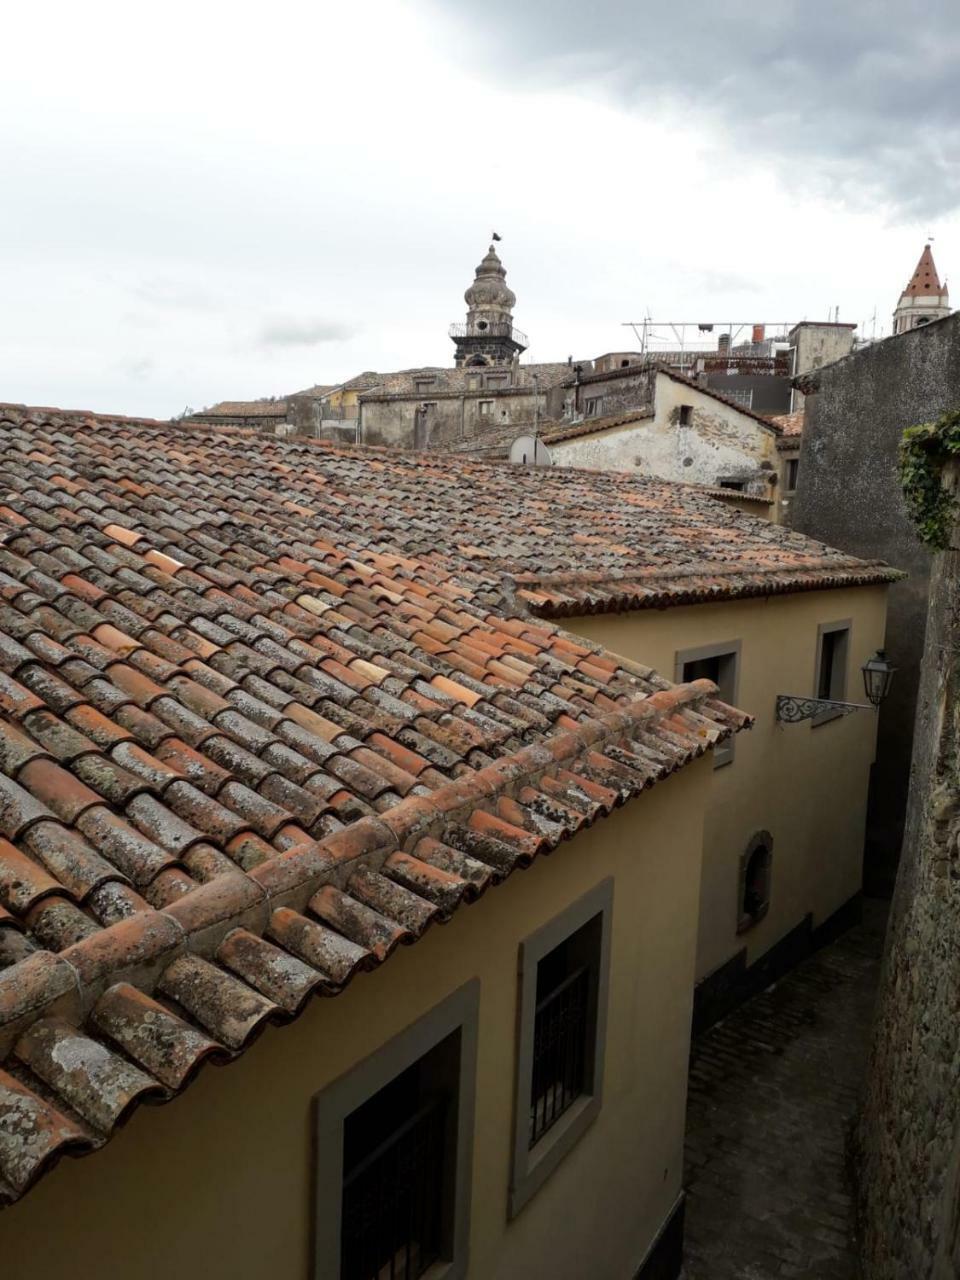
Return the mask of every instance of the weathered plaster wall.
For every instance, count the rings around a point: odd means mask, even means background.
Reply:
[[[860,1127],[864,1270],[867,1280],[955,1280],[960,1273],[960,979],[960,553],[953,551],[937,556],[930,584],[930,609],[920,685],[912,777],[903,854],[891,918],[865,1106]]]
[[[602,398],[602,408],[595,416],[606,416],[628,411],[652,401],[655,372],[645,367],[635,366],[624,370],[615,377],[598,379],[581,383],[578,388],[566,388],[576,392],[577,413],[585,413],[588,399]]]
[[[536,397],[530,388],[510,388],[502,390],[489,388],[456,395],[428,394],[380,399],[363,399],[361,415],[361,433],[363,442],[369,444],[424,448],[479,434],[485,430],[516,423],[520,435],[525,426],[533,422],[538,400],[541,421],[548,417],[548,394],[542,391]],[[481,403],[491,403],[488,413],[481,413]],[[420,410],[424,402],[432,406],[425,411]]]
[[[614,469],[680,481],[717,485],[721,478],[743,478],[750,487],[767,494],[767,468],[772,476],[778,463],[773,432],[713,398],[661,375],[656,382],[655,417],[550,445],[551,455],[556,464],[597,469]],[[692,405],[691,425],[679,425],[679,411],[682,404]]]
[[[166,1108],[143,1108],[104,1150],[83,1161],[66,1160],[22,1202],[0,1212],[0,1260],[9,1280],[56,1280],[79,1275],[116,1280],[168,1280],[174,1276],[229,1280],[313,1280],[310,1237],[315,1190],[311,1183],[312,1099],[331,1082],[474,976],[481,979],[470,1261],[471,1280],[503,1280],[548,1275],[554,1280],[631,1276],[680,1192],[703,811],[711,783],[710,762],[704,758],[513,877],[371,974],[359,977],[338,998],[314,1001],[291,1027],[268,1030],[246,1055],[227,1069],[206,1067],[192,1087]],[[512,1133],[518,943],[611,874],[615,877],[608,1030],[603,1106],[595,1123],[514,1221],[505,1219]],[[332,1203],[340,1187],[320,1188],[321,1199]]]
[[[733,761],[715,770],[715,787],[705,830],[697,977],[702,980],[746,945],[750,964],[812,912],[814,926],[820,924],[859,890],[868,779],[877,729],[874,712],[863,711],[813,727],[810,722],[779,726],[774,715],[777,693],[813,694],[818,628],[822,622],[852,620],[846,685],[851,700],[862,701],[861,665],[875,651],[883,634],[886,587],[865,587],[567,620],[567,628],[670,675],[680,651],[720,642],[741,643],[737,705],[757,716],[754,729],[738,736]],[[737,935],[739,860],[751,836],[762,829],[775,837],[771,906],[766,917],[745,934]]]
[[[797,493],[790,507],[790,524],[799,530],[858,556],[883,559],[908,572],[908,579],[891,587],[885,648],[899,669],[891,694],[880,713],[877,761],[872,778],[866,844],[867,884],[877,891],[891,890],[902,840],[920,662],[923,646],[930,559],[904,509],[897,466],[897,449],[904,428],[960,406],[960,314],[862,349],[820,372],[820,391],[808,397]]]

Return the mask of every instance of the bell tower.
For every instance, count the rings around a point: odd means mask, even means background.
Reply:
[[[902,293],[893,317],[893,335],[901,334],[935,320],[943,318],[951,313],[946,281],[941,286],[929,242],[924,248],[912,278]]]
[[[468,307],[466,323],[451,325],[449,333],[455,344],[455,367],[469,367],[507,365],[528,346],[527,336],[514,328],[512,310],[516,302],[515,295],[506,283],[506,273],[492,243],[486,255],[476,269],[474,281],[463,294]]]

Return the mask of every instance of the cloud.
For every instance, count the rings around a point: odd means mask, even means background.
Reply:
[[[258,339],[260,345],[282,347],[310,346],[331,342],[345,341],[354,336],[355,330],[350,326],[338,322],[316,319],[281,318],[272,320],[263,326]]]
[[[861,207],[879,201],[901,218],[920,219],[942,215],[960,206],[960,113],[956,89],[960,78],[960,27],[955,0],[770,0],[762,7],[753,0],[689,0],[681,18],[668,6],[631,0],[594,0],[587,13],[578,0],[486,0],[473,20],[464,9],[460,22],[476,21],[471,57],[483,56],[488,73],[529,88],[586,86],[640,114],[685,111],[720,127],[747,164],[760,160],[792,179],[795,187],[812,187]],[[737,163],[737,155],[725,154],[723,164]],[[435,0],[439,12],[449,14],[443,0]]]

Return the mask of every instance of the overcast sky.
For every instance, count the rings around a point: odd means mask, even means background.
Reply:
[[[163,416],[223,399],[275,395],[368,370],[451,363],[448,323],[464,318],[463,293],[495,227],[532,360],[562,359],[635,346],[624,320],[791,321],[829,314],[889,334],[891,312],[929,233],[938,267],[960,287],[960,13],[954,0],[688,1],[682,6],[619,0],[489,0],[473,6],[446,0],[355,0],[354,4],[183,0],[148,7],[110,0],[35,1],[5,11],[0,120],[0,400]]]

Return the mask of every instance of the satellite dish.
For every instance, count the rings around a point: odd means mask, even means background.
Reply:
[[[529,436],[521,436],[514,441],[510,448],[509,461],[523,465],[548,466],[552,465],[551,455],[547,447],[539,437]]]

